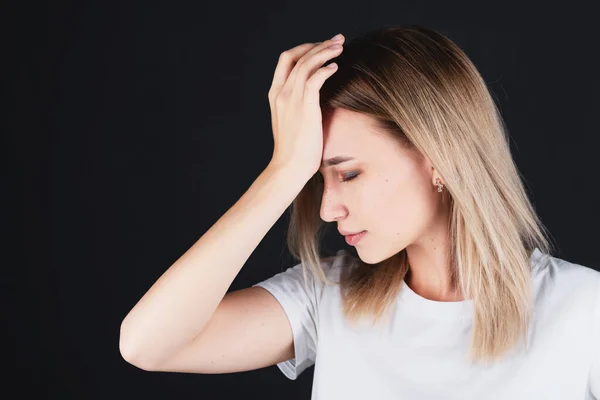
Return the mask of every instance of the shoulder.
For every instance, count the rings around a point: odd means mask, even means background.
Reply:
[[[600,290],[600,272],[590,267],[583,265],[541,252],[536,248],[532,256],[532,270],[534,279],[544,282],[547,285],[554,285],[565,288],[567,290],[581,290],[583,289],[590,290],[596,293]]]
[[[553,304],[557,311],[566,307],[572,311],[577,310],[581,311],[585,310],[590,312],[600,319],[600,272],[590,267],[543,253],[536,249],[532,256],[532,282],[535,290],[536,300]]]

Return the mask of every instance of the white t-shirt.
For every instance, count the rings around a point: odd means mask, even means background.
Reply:
[[[393,317],[384,329],[365,326],[358,329],[346,323],[343,318],[339,285],[325,286],[307,271],[309,290],[305,290],[301,263],[252,286],[264,287],[279,301],[286,313],[293,331],[295,358],[276,364],[285,376],[293,380],[308,367],[315,365],[311,400],[338,400],[390,399],[431,400],[453,399],[520,400],[600,400],[600,272],[593,269],[550,256],[536,248],[531,256],[533,284],[536,302],[527,351],[513,352],[500,362],[490,366],[469,363],[467,358],[472,322],[473,300],[454,302],[438,302],[419,296],[404,283],[395,305]],[[353,255],[346,250],[339,250],[335,257],[323,262],[324,271],[335,281],[339,281],[340,272]]]

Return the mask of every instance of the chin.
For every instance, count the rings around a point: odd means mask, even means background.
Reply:
[[[386,259],[378,256],[378,254],[369,252],[364,250],[362,251],[358,248],[356,249],[359,259],[363,262],[370,265],[374,265]]]
[[[394,256],[405,248],[402,248],[398,250],[392,249],[388,252],[376,252],[368,251],[367,248],[362,248],[362,250],[360,246],[356,246],[356,251],[358,256],[363,262],[367,264],[372,265],[379,263],[388,259]]]

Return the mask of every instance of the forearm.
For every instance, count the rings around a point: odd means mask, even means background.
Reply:
[[[188,250],[158,279],[127,315],[121,324],[120,343],[121,352],[127,354],[129,359],[142,360],[146,363],[155,363],[177,352],[180,347],[190,342],[206,325],[235,278],[256,247],[298,194],[308,179],[305,174],[299,174],[287,169],[268,166],[258,177],[238,201]]]

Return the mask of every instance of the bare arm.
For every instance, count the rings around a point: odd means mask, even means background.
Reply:
[[[232,282],[256,247],[298,194],[309,178],[306,173],[302,173],[286,168],[269,165],[259,176],[239,200],[185,253],[159,278],[122,321],[119,346],[122,355],[127,361],[144,369],[165,364],[169,358],[191,343],[209,322]]]
[[[269,93],[274,141],[274,152],[270,163],[242,197],[185,253],[164,273],[127,315],[121,325],[120,352],[127,361],[143,369],[219,372],[251,368],[283,360],[293,355],[292,331],[284,311],[276,299],[262,288],[249,288],[225,295],[233,280],[259,243],[299,193],[309,179],[319,168],[323,150],[322,116],[319,104],[319,91],[323,83],[336,70],[322,66],[325,62],[341,52],[341,47],[331,47],[335,43],[342,43],[343,37],[338,41],[330,40],[318,44],[306,43],[281,53]]]

